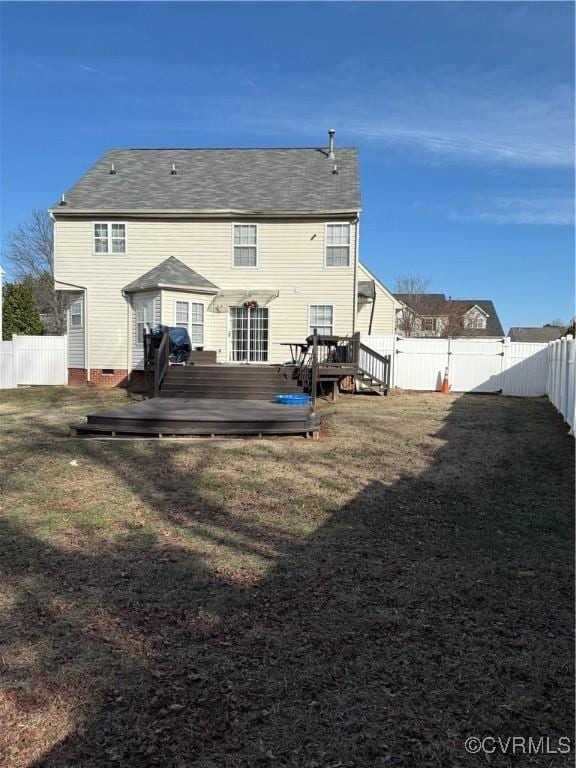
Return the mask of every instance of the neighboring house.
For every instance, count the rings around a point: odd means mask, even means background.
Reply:
[[[0,343],[3,339],[3,281],[3,277],[5,273],[0,265]]]
[[[358,260],[360,193],[357,149],[349,148],[334,150],[332,133],[329,149],[133,149],[108,151],[51,210],[55,229],[55,288],[68,293],[69,379],[116,385],[144,368],[143,334],[157,324],[186,326],[194,346],[216,351],[219,363],[281,363],[290,358],[288,343],[303,341],[315,327],[323,334],[347,335],[357,331],[393,334],[397,301]]]
[[[566,330],[564,326],[547,325],[540,327],[511,327],[508,332],[508,335],[513,342],[523,342],[540,343],[554,341],[560,338],[564,335]]]
[[[397,330],[401,335],[421,337],[444,337],[448,336],[481,337],[500,337],[504,335],[503,329],[492,301],[475,299],[463,300],[454,300],[442,294],[395,294],[395,298],[401,303],[401,307],[397,312]]]

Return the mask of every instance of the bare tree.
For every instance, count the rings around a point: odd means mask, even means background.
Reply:
[[[44,317],[44,323],[47,333],[58,334],[64,333],[66,329],[65,313],[66,299],[62,293],[54,290],[54,258],[53,221],[45,210],[35,209],[27,221],[19,225],[8,235],[7,246],[5,255],[15,277],[30,287],[41,313]]]
[[[399,313],[397,326],[399,331],[405,336],[409,337],[417,335],[420,328],[420,319],[423,314],[426,314],[425,295],[430,284],[430,280],[419,275],[405,275],[397,278],[396,283],[396,294],[399,295],[403,305]]]

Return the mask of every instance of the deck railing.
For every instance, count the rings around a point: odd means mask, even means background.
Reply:
[[[159,334],[146,333],[143,338],[144,348],[144,366],[146,370],[153,370],[154,374],[153,394],[154,398],[159,396],[161,385],[169,365],[169,337],[168,333]]]
[[[309,392],[314,406],[316,400],[318,385],[323,377],[332,381],[340,368],[343,376],[361,374],[366,381],[382,390],[388,390],[390,383],[390,356],[382,355],[361,343],[359,333],[348,336],[319,335],[315,329],[312,335],[307,338],[308,352],[300,369],[300,377],[304,389]]]
[[[155,350],[154,369],[154,397],[159,397],[161,385],[169,365],[169,337],[168,333],[163,333],[159,347]]]

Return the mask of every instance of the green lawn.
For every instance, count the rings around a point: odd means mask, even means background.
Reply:
[[[31,388],[0,393],[2,472],[0,568],[0,723],[0,764],[16,768],[118,766],[178,768],[353,768],[487,765],[485,758],[465,755],[466,735],[571,736],[573,729],[573,440],[547,400],[430,394],[349,398],[324,407],[321,441],[298,438],[261,439],[89,440],[69,437],[67,426],[89,412],[125,403],[125,393],[90,389]],[[522,763],[494,754],[490,765],[561,765],[559,756]]]

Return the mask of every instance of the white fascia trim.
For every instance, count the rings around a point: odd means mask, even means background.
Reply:
[[[61,206],[48,210],[55,217],[60,214],[66,217],[74,217],[99,216],[119,218],[127,216],[144,217],[158,216],[202,218],[207,216],[217,218],[225,218],[251,216],[261,218],[287,218],[310,217],[322,219],[328,216],[337,216],[353,218],[359,215],[360,210],[335,210],[317,211],[313,210],[287,211],[280,210],[272,211],[233,209],[220,210],[216,209],[195,210],[183,209],[110,209],[101,210],[97,209],[71,209],[66,206]]]

